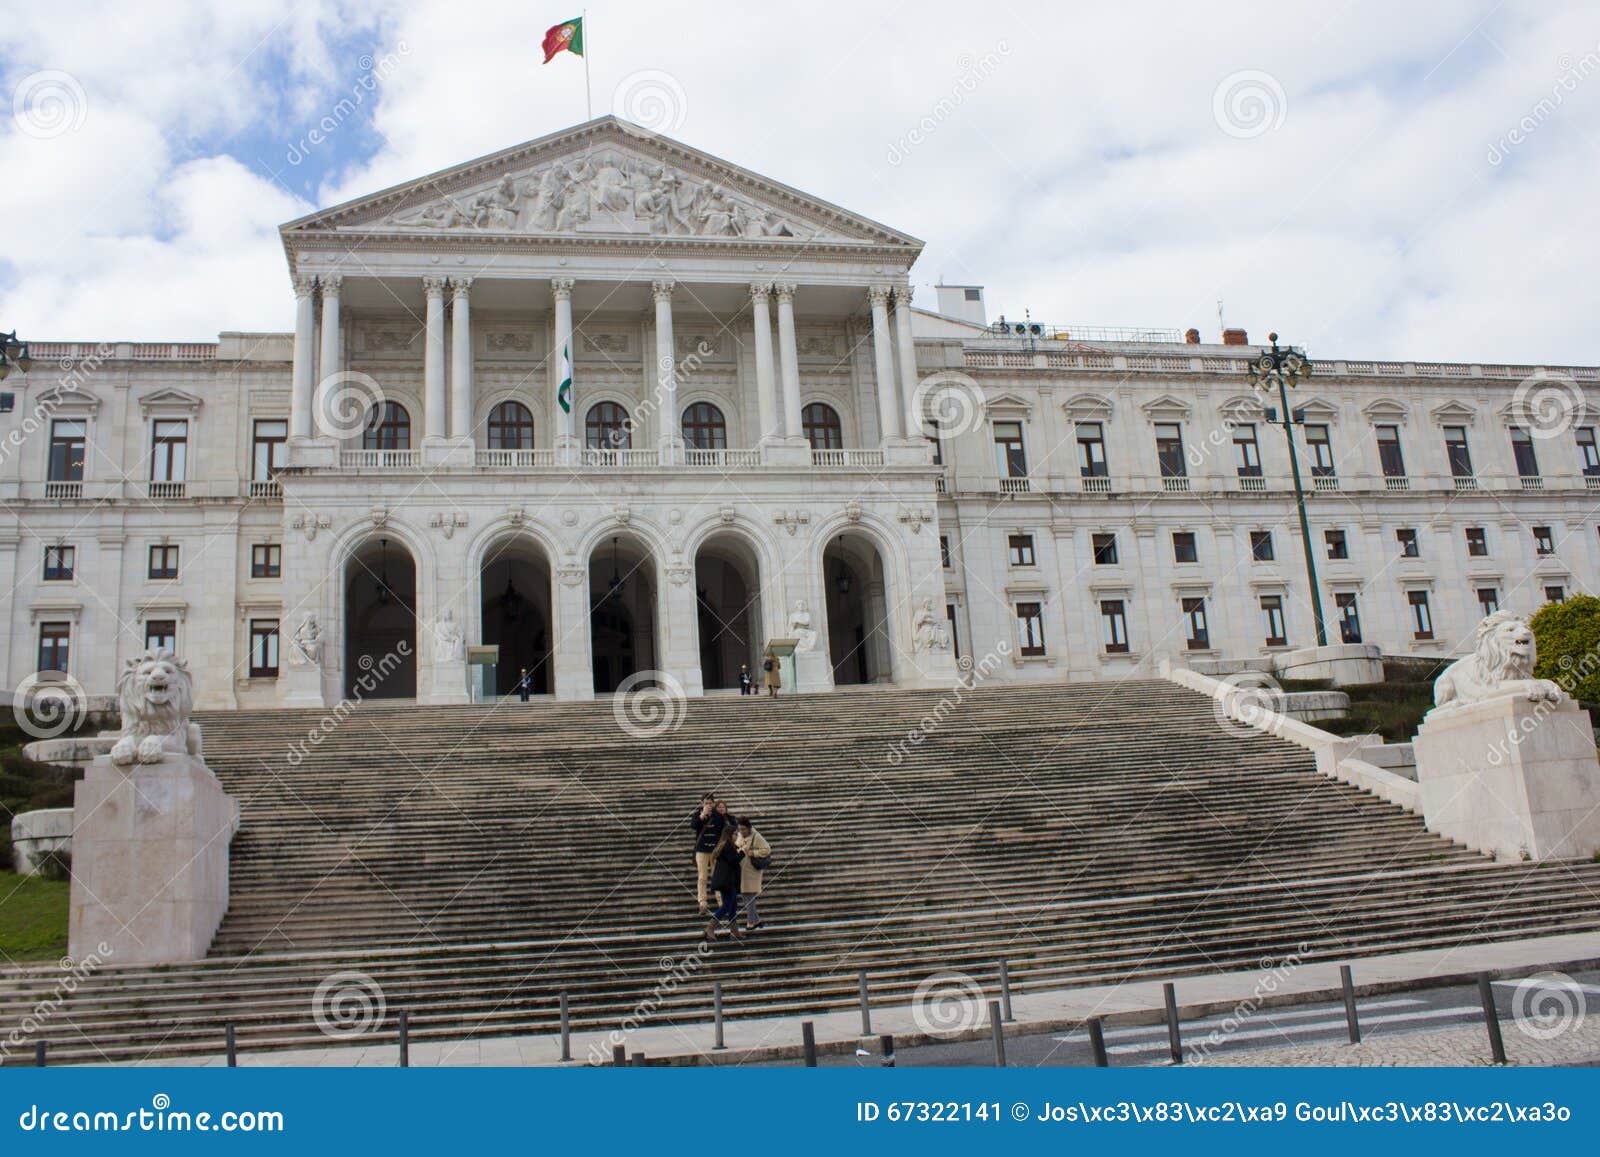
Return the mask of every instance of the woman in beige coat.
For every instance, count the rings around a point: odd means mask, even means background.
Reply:
[[[769,843],[753,826],[748,819],[740,819],[734,845],[744,854],[741,866],[740,893],[744,915],[746,932],[752,931],[762,926],[757,904],[763,887],[763,873],[770,860],[771,850]]]
[[[763,682],[770,696],[775,697],[782,684],[780,662],[777,656],[768,654],[763,663],[763,669],[764,673]]]

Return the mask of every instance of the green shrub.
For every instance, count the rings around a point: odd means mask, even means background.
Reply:
[[[1536,677],[1554,680],[1577,699],[1591,701],[1600,699],[1600,597],[1577,595],[1564,601],[1546,604],[1529,620],[1537,641],[1538,659],[1535,671]]]

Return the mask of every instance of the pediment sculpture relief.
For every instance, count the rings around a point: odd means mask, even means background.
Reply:
[[[619,153],[603,153],[552,162],[519,175],[506,174],[484,189],[446,195],[425,205],[398,212],[385,220],[385,225],[448,230],[466,229],[518,233],[622,232],[667,236],[745,237],[749,238],[794,237],[802,233],[797,225],[773,210],[732,193],[719,184],[695,180],[667,166]]]

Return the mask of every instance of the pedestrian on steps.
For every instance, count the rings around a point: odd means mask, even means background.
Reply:
[[[751,820],[747,817],[738,820],[735,845],[742,854],[740,889],[745,931],[749,932],[760,928],[764,922],[759,915],[758,902],[763,886],[763,874],[771,859],[770,843],[754,828]]]
[[[776,697],[782,682],[778,659],[773,655],[769,653],[763,661],[763,682],[768,692],[769,697]]]
[[[520,671],[517,683],[517,689],[520,699],[524,703],[529,702],[531,687],[531,677],[528,669],[524,667]]]
[[[696,832],[695,853],[697,881],[696,890],[699,915],[706,916],[709,912],[708,885],[713,866],[713,854],[719,839],[727,825],[726,805],[716,800],[715,795],[709,792],[703,795],[699,808],[690,816],[689,825]]]
[[[747,664],[741,664],[739,679],[740,692],[741,696],[748,696],[757,693]]]
[[[732,816],[728,816],[714,849],[711,885],[720,895],[720,905],[708,922],[705,935],[709,938],[714,937],[720,927],[725,928],[732,939],[741,938],[737,926],[741,880],[741,863],[745,855],[737,846],[735,824]]]

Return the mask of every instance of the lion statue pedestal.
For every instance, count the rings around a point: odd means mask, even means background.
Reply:
[[[77,960],[95,952],[117,963],[166,963],[203,958],[229,903],[229,845],[238,825],[239,809],[201,758],[200,729],[189,721],[192,692],[188,669],[168,652],[151,651],[128,663],[119,686],[124,728],[109,753],[93,759],[75,790],[69,952]]]
[[[1504,611],[1485,618],[1473,634],[1474,652],[1450,666],[1435,682],[1435,708],[1424,718],[1413,747],[1427,828],[1503,860],[1588,858],[1600,850],[1600,766],[1590,718],[1556,683],[1532,677],[1536,653],[1532,632],[1521,618]]]

